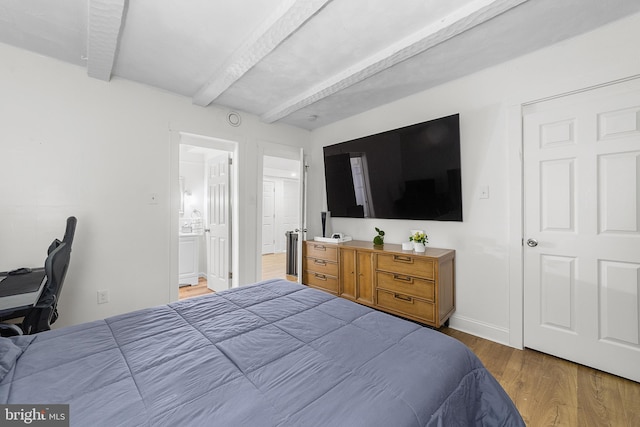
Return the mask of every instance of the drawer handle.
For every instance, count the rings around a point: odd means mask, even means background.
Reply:
[[[409,263],[413,263],[413,258],[411,257],[405,256],[395,255],[394,256],[393,255],[394,261],[401,262]]]
[[[314,273],[314,274],[317,279],[326,281],[327,279],[326,275],[322,274]]]
[[[314,249],[324,251],[326,251],[326,247],[322,245],[314,245]]]
[[[315,259],[314,262],[314,264],[319,265],[325,266],[327,265],[326,261],[322,260]]]
[[[413,283],[413,279],[411,277],[407,276],[401,276],[397,274],[394,274],[393,277],[394,280],[398,281],[402,281],[410,283]]]
[[[399,294],[395,293],[397,294],[394,294],[394,298],[397,299],[409,302],[412,302],[413,298]]]

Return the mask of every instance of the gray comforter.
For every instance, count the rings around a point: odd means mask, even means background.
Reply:
[[[0,403],[70,404],[70,422],[76,426],[332,426],[524,426],[522,419],[505,392],[472,352],[458,341],[435,331],[295,283],[275,280],[121,315],[103,320],[29,336],[0,339]]]

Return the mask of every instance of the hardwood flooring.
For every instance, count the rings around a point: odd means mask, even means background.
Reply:
[[[273,254],[262,255],[262,280],[265,280],[275,278],[282,278],[291,281],[297,282],[297,276],[286,275],[286,253],[277,253]]]
[[[208,289],[207,284],[207,279],[200,277],[197,285],[188,286],[184,286],[179,288],[179,299],[183,299],[198,296],[205,295],[213,292],[212,290]]]
[[[502,386],[518,408],[527,426],[532,427],[562,426],[591,427],[601,426],[622,427],[633,427],[640,426],[640,383],[628,380],[529,349],[519,350],[448,328],[442,328],[442,332],[459,340],[472,349]]]
[[[265,280],[275,278],[281,278],[296,282],[297,282],[297,276],[286,275],[286,253],[279,253],[275,254],[262,255],[262,280]],[[207,288],[207,280],[204,278],[199,278],[198,285],[179,287],[179,299],[184,299],[207,294],[214,292]]]

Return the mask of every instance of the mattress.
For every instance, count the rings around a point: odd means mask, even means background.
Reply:
[[[465,345],[439,332],[296,283],[280,280],[272,280],[79,325],[22,337],[2,338],[0,345],[0,402],[19,404],[69,404],[69,424],[76,426],[352,426],[525,426],[517,410],[499,384]]]

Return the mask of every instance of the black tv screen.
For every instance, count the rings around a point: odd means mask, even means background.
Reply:
[[[456,221],[462,221],[462,205],[459,114],[449,116],[324,147],[325,174],[328,209],[332,217],[375,218]]]

